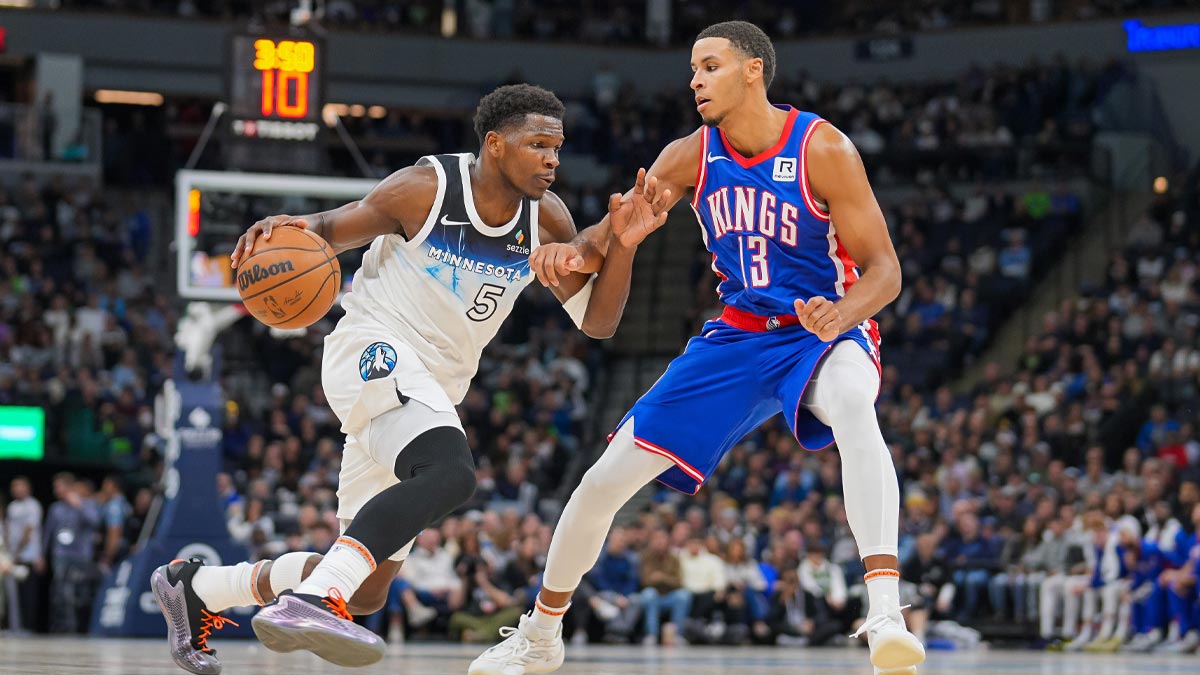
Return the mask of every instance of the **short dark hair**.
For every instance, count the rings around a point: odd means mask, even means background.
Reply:
[[[543,115],[561,120],[565,112],[565,107],[555,94],[543,88],[527,84],[503,85],[482,98],[477,108],[474,119],[474,126],[481,145],[489,131],[500,132],[524,121],[525,116],[530,114]]]
[[[763,76],[764,88],[769,88],[776,70],[776,58],[772,41],[759,26],[743,21],[728,21],[711,25],[698,34],[696,41],[707,38],[724,38],[730,41],[733,47],[750,58],[760,58],[763,62]]]

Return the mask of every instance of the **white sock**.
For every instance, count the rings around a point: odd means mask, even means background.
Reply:
[[[193,589],[210,612],[218,613],[232,607],[263,605],[263,600],[257,590],[258,575],[266,561],[260,561],[256,563],[243,562],[232,566],[202,567],[197,570],[192,581]]]
[[[868,593],[869,605],[868,617],[899,606],[899,585],[900,575],[898,571],[887,569],[878,569],[867,573],[864,577]],[[890,598],[890,602],[883,601],[885,597]]]
[[[295,593],[326,597],[331,597],[336,590],[347,602],[366,579],[376,568],[375,560],[366,547],[356,540],[343,535],[337,539],[329,551],[307,579],[295,589]]]
[[[543,603],[539,595],[535,603],[535,607],[532,614],[533,623],[537,627],[546,631],[552,632],[556,631],[571,603],[568,602],[566,606],[555,608],[547,605]]]
[[[281,556],[272,563],[269,580],[272,593],[277,596],[285,590],[292,590],[298,587],[302,581],[303,570],[308,560],[314,554],[306,552],[291,552]]]

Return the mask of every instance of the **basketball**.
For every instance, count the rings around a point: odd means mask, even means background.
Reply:
[[[341,269],[333,250],[325,240],[308,230],[295,227],[278,227],[273,230],[271,239],[258,238],[250,256],[241,261],[237,270],[236,282],[243,303],[252,315],[266,325],[283,329],[294,329],[308,327],[326,314],[335,300],[341,285]]]

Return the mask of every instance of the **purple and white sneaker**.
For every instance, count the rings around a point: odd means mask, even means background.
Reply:
[[[168,628],[168,639],[173,660],[181,668],[196,675],[220,675],[223,666],[216,657],[216,650],[207,645],[207,639],[213,631],[221,629],[228,623],[237,626],[235,622],[218,614],[209,612],[192,587],[192,577],[204,563],[197,559],[187,560],[176,560],[167,565],[161,566],[152,573],[152,589]]]
[[[386,649],[383,639],[371,631],[354,623],[344,598],[337,589],[331,589],[328,597],[322,597],[285,591],[280,593],[276,601],[263,608],[252,620],[253,629],[264,646],[276,652],[289,652],[301,649],[309,651],[330,662],[343,667],[359,667],[376,663],[384,657]]]

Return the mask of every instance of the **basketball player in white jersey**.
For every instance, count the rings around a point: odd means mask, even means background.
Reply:
[[[277,227],[307,227],[340,251],[371,244],[343,304],[346,314],[325,341],[321,384],[346,436],[337,495],[342,534],[327,554],[287,553],[276,560],[208,568],[198,561],[175,561],[154,571],[151,584],[167,621],[172,657],[181,668],[202,675],[219,674],[221,666],[206,638],[227,621],[219,613],[232,606],[267,605],[253,620],[254,631],[267,648],[285,652],[304,648],[339,666],[363,666],[380,660],[385,652],[381,638],[351,621],[353,615],[378,611],[418,533],[469,499],[475,488],[475,466],[455,406],[464,398],[483,351],[511,310],[518,294],[532,281],[531,262],[541,244],[571,241],[577,230],[563,202],[550,191],[563,141],[563,105],[551,92],[525,84],[501,87],[481,100],[475,119],[481,153],[429,156],[385,179],[361,200],[327,212],[303,216],[272,216],[251,226],[231,254],[234,267]],[[613,194],[608,207],[613,239],[599,276],[572,274],[550,286],[576,324],[591,337],[612,336],[628,295],[633,252],[645,235],[665,222],[667,193],[658,196],[642,170],[628,199]]]

